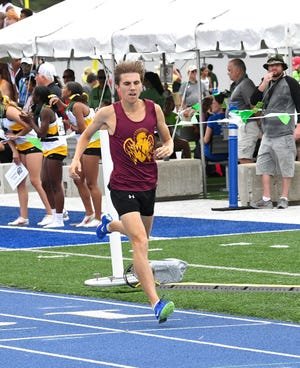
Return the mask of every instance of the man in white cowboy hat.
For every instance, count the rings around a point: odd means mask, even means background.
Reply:
[[[300,137],[300,86],[294,78],[286,76],[284,72],[288,67],[282,56],[277,54],[268,58],[267,62],[263,66],[267,71],[260,84],[256,89],[251,98],[251,103],[255,106],[257,102],[262,101],[263,105],[263,116],[272,113],[279,114],[273,116],[262,118],[262,127],[263,135],[257,158],[256,171],[256,175],[262,175],[263,192],[262,199],[255,203],[250,203],[253,208],[274,208],[271,199],[270,177],[277,174],[282,175],[282,192],[277,204],[277,209],[283,209],[288,207],[288,196],[291,180],[294,175],[296,151],[295,137]],[[295,122],[295,110],[299,113]],[[288,115],[287,119],[282,118],[284,113]],[[295,123],[299,123],[295,132]]]

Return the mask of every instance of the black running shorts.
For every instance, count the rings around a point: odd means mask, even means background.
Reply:
[[[152,216],[154,212],[155,197],[156,189],[151,190],[139,192],[124,191],[116,190],[111,190],[111,199],[114,206],[117,211],[119,216],[123,215],[130,212],[139,212],[143,216]]]

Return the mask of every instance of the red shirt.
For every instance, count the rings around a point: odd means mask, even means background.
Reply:
[[[109,136],[110,150],[113,163],[113,170],[110,179],[110,188],[115,190],[132,191],[146,191],[156,188],[157,182],[157,165],[153,157],[155,141],[154,140],[154,131],[156,127],[157,121],[154,103],[149,100],[144,100],[146,107],[146,111],[145,118],[138,122],[132,121],[125,113],[120,101],[113,104],[116,116],[116,128],[114,134]]]

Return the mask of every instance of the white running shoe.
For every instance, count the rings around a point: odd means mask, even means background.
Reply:
[[[75,225],[76,227],[80,227],[84,226],[90,222],[94,219],[94,214],[88,216],[87,217],[86,215],[80,223]]]
[[[29,225],[29,219],[26,219],[20,216],[15,220],[13,221],[8,223],[9,226],[25,226]]]
[[[57,228],[64,227],[64,223],[62,222],[58,222],[54,220],[54,221],[42,227],[45,229],[50,228]]]
[[[65,208],[63,211],[63,221],[68,221],[70,219],[69,216],[68,212]]]
[[[43,219],[39,222],[38,221],[37,225],[42,226],[48,225],[49,224],[53,222],[54,216],[52,215],[48,215],[46,214]]]
[[[97,219],[94,219],[90,221],[84,225],[82,226],[86,228],[97,227],[100,225],[101,221]]]

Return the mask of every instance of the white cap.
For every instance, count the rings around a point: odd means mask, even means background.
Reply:
[[[53,80],[54,76],[58,75],[57,74],[55,68],[52,64],[48,62],[43,62],[45,63],[40,64],[39,69],[38,67],[37,73],[44,76],[49,79]]]
[[[190,65],[187,70],[189,72],[196,70],[198,70],[197,66],[195,65]]]
[[[32,58],[28,57],[29,58],[25,57],[21,59],[21,64],[24,63],[31,65],[33,64],[33,62]]]

